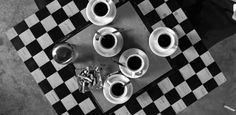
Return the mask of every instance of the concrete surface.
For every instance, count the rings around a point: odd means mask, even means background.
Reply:
[[[55,112],[48,102],[32,77],[17,54],[16,50],[14,49],[12,45],[6,37],[4,33],[5,31],[38,10],[33,0],[0,0],[0,115],[40,115],[52,115],[56,114]],[[228,80],[225,84],[220,87],[216,89],[199,101],[198,101],[183,111],[178,115],[236,115],[236,112],[232,112],[222,107],[225,104],[235,109],[236,109],[236,74],[235,70],[236,66],[236,33],[235,35],[220,43],[213,47],[210,51],[216,61],[224,73]]]

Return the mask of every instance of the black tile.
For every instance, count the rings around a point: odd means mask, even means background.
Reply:
[[[180,8],[179,3],[178,5],[177,0],[169,0],[166,2],[171,11],[173,12]]]
[[[59,27],[58,26],[52,29],[48,32],[49,35],[53,41],[53,42],[57,43],[58,42],[65,37],[65,36]]]
[[[30,28],[30,29],[33,34],[35,38],[37,38],[41,36],[45,33],[46,33],[46,31],[41,23],[40,22],[36,24]]]
[[[153,7],[156,8],[166,2],[163,0],[149,0]]]
[[[179,96],[178,92],[174,89],[172,89],[172,90],[166,93],[165,96],[171,105],[178,101],[181,97]]]
[[[191,90],[195,90],[197,88],[202,85],[202,84],[198,77],[196,76],[198,75],[195,75],[190,78],[186,80],[186,81],[191,89]]]
[[[32,56],[36,55],[38,53],[43,50],[40,45],[37,41],[38,40],[36,40],[32,42],[26,46],[26,47],[30,53],[31,55]]]
[[[103,110],[101,110],[98,108],[97,108],[93,110],[87,114],[85,115],[104,115],[102,111]]]
[[[136,5],[137,5],[144,1],[145,0],[129,0]]]
[[[207,48],[205,46],[202,41],[197,42],[195,45],[194,43],[194,47],[198,53],[200,55],[205,54],[203,53],[207,52]]]
[[[45,94],[52,90],[53,90],[53,89],[50,84],[47,80],[48,79],[45,79],[39,83],[38,84],[41,89],[43,92]]]
[[[63,7],[64,6],[70,2],[72,1],[70,0],[58,0],[59,4]]]
[[[88,4],[88,0],[74,0],[74,1],[76,5],[80,11],[86,8],[87,4]]]
[[[58,101],[58,102],[53,105],[52,105],[58,115],[60,115],[67,111],[65,107],[64,106],[61,101]]]
[[[213,76],[215,76],[221,72],[220,68],[219,67],[216,63],[217,62],[214,62],[207,67],[210,72],[212,75]]]
[[[192,92],[190,93],[184,97],[182,99],[186,105],[187,106],[188,106],[195,102],[196,100],[197,102],[197,99],[193,93]]]
[[[188,20],[186,20],[181,23],[180,24],[182,28],[186,34],[193,30],[194,29],[190,21]]]
[[[162,110],[161,115],[176,115],[176,114],[172,107],[171,106],[169,107],[163,111]]]
[[[152,100],[156,100],[162,96],[163,94],[161,90],[158,86],[159,85],[155,85],[153,86],[147,90],[147,92],[152,99]]]
[[[180,51],[184,51],[192,46],[192,44],[188,38],[187,36],[183,36],[183,37],[179,39],[179,48],[182,50]]]
[[[72,93],[72,94],[75,99],[77,102],[78,103],[80,103],[86,99],[90,96],[91,96],[89,92],[83,93],[85,94],[82,93],[78,90],[77,90]]]
[[[174,86],[178,86],[180,84],[185,81],[183,77],[179,71],[175,72],[174,74],[170,75],[169,80],[170,78],[170,80]]]
[[[159,111],[154,103],[152,103],[150,104],[144,108],[143,107],[144,112],[148,115],[156,115],[160,112]]]
[[[176,19],[173,14],[171,14],[169,15],[163,19],[164,24],[168,27],[171,28],[176,27],[174,26],[178,25],[178,23]]]
[[[52,14],[52,16],[58,25],[67,19],[68,19],[68,17],[63,9],[62,8],[58,10]]]
[[[44,50],[44,51],[50,60],[52,60],[53,59],[52,54],[52,50],[54,46],[55,45],[52,45],[50,46],[45,49]]]
[[[151,26],[152,26],[157,23],[157,22],[161,20],[159,16],[155,10],[154,10],[150,12],[144,16],[145,23]]]
[[[50,15],[50,13],[46,7],[44,7],[44,8],[39,10],[39,11],[35,13],[38,18],[40,21],[44,19]]]
[[[46,4],[48,4],[52,2],[53,1],[55,0],[44,0]]]
[[[24,47],[24,43],[22,41],[19,37],[20,36],[17,36],[11,40],[11,42],[17,51]]]
[[[173,62],[174,66],[178,67],[176,68],[179,69],[183,67],[187,64],[188,64],[188,62],[184,55],[182,53],[178,55],[171,60]]]
[[[55,67],[52,65],[51,61],[48,62],[41,67],[40,68],[45,76],[46,77],[48,77],[55,73],[56,71]]]
[[[15,26],[14,27],[14,28],[18,35],[22,33],[28,29],[29,27],[27,25],[25,21],[23,21],[21,22]]]
[[[196,73],[205,68],[206,67],[204,63],[200,57],[197,58],[191,62],[190,63],[191,66]]]
[[[32,72],[38,68],[39,68],[37,64],[33,58],[32,58],[28,59],[28,60],[24,62],[30,72]]]
[[[204,86],[208,92],[209,92],[216,88],[217,86],[218,88],[218,86],[215,80],[213,79],[212,79],[208,81],[204,84]]]
[[[67,66],[58,71],[59,74],[63,80],[64,81],[66,81],[71,78],[75,75],[75,73],[74,69],[70,66],[67,65]]]
[[[80,107],[77,105],[76,106],[69,110],[68,113],[71,115],[83,115],[84,114]]]
[[[125,105],[131,114],[134,114],[143,108],[139,105],[139,104],[135,98],[131,99],[125,104]]]
[[[63,99],[65,97],[70,94],[70,92],[67,86],[64,84],[64,83],[60,85],[54,89],[59,98],[59,99]]]
[[[78,13],[76,14],[71,17],[70,18],[70,19],[72,23],[75,27],[76,28],[80,29],[81,28],[85,27],[87,24],[86,20],[84,18],[81,13]]]

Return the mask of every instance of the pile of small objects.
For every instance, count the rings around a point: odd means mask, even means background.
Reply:
[[[102,78],[101,74],[102,68],[97,66],[96,67],[92,66],[89,66],[84,68],[78,69],[75,70],[76,74],[76,76],[78,83],[80,92],[84,93],[90,90],[91,89],[101,89],[102,87]]]

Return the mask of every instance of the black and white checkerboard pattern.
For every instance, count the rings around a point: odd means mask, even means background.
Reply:
[[[158,114],[169,115],[178,113],[194,102],[202,97],[212,90],[226,81],[224,76],[205,47],[202,43],[200,38],[197,33],[192,27],[184,13],[175,0],[130,0],[130,1],[136,10],[150,32],[157,27],[162,26],[166,26],[172,28],[178,33],[180,46],[177,52],[170,57],[170,63],[173,68],[179,70],[174,74],[160,81],[155,81],[155,85],[145,91],[145,90],[131,99],[126,103],[122,105],[119,105],[106,113],[104,114],[112,113],[124,115],[129,114],[146,115]],[[52,47],[62,39],[76,30],[80,30],[91,24],[86,17],[85,10],[88,0],[55,0],[51,2],[44,8],[27,18],[23,21],[7,31],[7,35],[23,61],[57,113],[65,115],[70,114],[103,114],[91,93],[81,94],[78,90],[78,85],[74,77],[74,68],[73,64],[65,65],[58,65],[52,58],[51,53]],[[125,2],[129,0],[115,0],[116,3]]]

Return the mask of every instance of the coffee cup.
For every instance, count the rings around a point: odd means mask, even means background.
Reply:
[[[177,35],[172,29],[165,27],[159,27],[155,29],[151,34],[149,38],[149,46],[153,53],[157,55],[162,57],[166,57],[171,55],[177,50],[178,46],[178,39]]]
[[[141,75],[143,71],[142,70],[144,66],[144,62],[145,63],[143,58],[139,55],[137,54],[132,54],[134,55],[130,55],[127,60],[126,65],[129,70],[132,74],[133,78],[134,76],[138,76]]]

